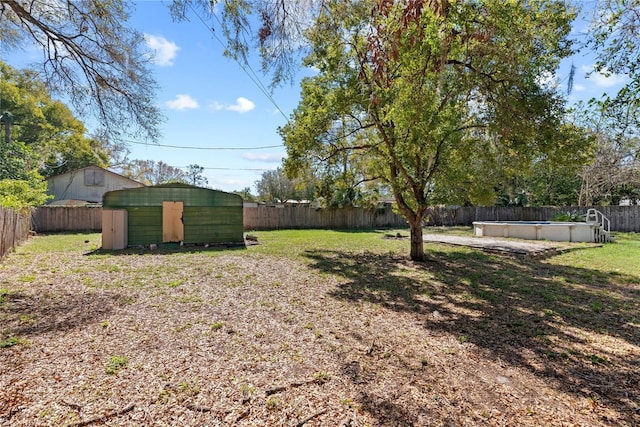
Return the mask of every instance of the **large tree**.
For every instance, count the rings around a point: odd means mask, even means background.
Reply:
[[[51,99],[43,81],[33,72],[28,70],[16,70],[0,61],[0,88],[3,109],[11,112],[9,135],[2,134],[0,149],[0,179],[22,179],[30,176],[30,171],[37,171],[46,177],[93,164],[104,167],[108,159],[108,154],[102,143],[93,138],[87,137],[85,127],[62,102]]]
[[[128,26],[128,20],[133,2],[122,0],[47,1],[43,0],[0,0],[0,48],[7,51],[36,45],[43,54],[38,66],[48,85],[49,89],[68,98],[80,113],[90,113],[96,116],[104,128],[111,134],[125,133],[139,135],[154,141],[156,137],[161,117],[154,101],[156,85],[148,68],[150,57],[144,50],[144,40],[142,35]]]
[[[467,2],[412,0],[402,2],[380,0],[352,2],[327,1],[307,35],[313,50],[306,59],[306,65],[318,69],[317,75],[303,80],[301,101],[290,123],[280,130],[287,147],[286,171],[291,174],[346,156],[359,157],[367,175],[389,186],[393,191],[398,208],[408,221],[411,232],[411,259],[424,260],[422,223],[429,205],[450,188],[459,185],[482,198],[491,186],[493,177],[483,175],[483,171],[500,168],[502,174],[519,171],[531,164],[531,159],[560,150],[565,141],[562,134],[563,101],[552,85],[545,85],[544,78],[556,70],[561,59],[572,53],[568,36],[574,15],[565,2],[554,1],[518,2]]]

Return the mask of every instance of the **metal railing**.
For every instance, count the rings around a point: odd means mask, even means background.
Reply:
[[[610,222],[608,218],[603,214],[599,211],[593,208],[590,208],[585,215],[585,222],[597,225],[600,229],[596,234],[596,241],[600,241],[607,242],[611,240],[610,226]]]

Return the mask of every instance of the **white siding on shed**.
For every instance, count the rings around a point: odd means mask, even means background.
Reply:
[[[143,187],[143,184],[107,170],[94,166],[84,168],[47,178],[48,187],[47,194],[55,196],[49,203],[59,200],[80,200],[97,203],[102,202],[102,198],[105,192],[132,188]]]

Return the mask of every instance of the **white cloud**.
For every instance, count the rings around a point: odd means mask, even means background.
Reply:
[[[282,159],[286,157],[286,154],[282,153],[244,153],[240,156],[246,160],[255,161],[278,163],[282,161]]]
[[[186,94],[178,94],[174,100],[168,101],[166,102],[166,106],[171,109],[175,110],[196,109],[199,107],[198,102],[190,96]]]
[[[224,109],[225,108],[224,105],[221,104],[215,101],[214,101],[209,104],[209,109],[215,111],[219,111]]]
[[[586,75],[585,77],[591,81],[597,86],[603,88],[607,88],[615,86],[621,84],[625,83],[628,79],[626,75],[608,73],[607,70],[604,70],[604,74],[599,72],[594,71],[593,66],[581,66]]]
[[[573,89],[575,91],[580,92],[585,90],[587,88],[583,85],[579,84],[574,84]]]
[[[173,42],[171,42],[161,36],[145,34],[144,37],[147,45],[150,50],[152,55],[151,59],[154,64],[161,66],[171,66],[180,48]]]
[[[242,114],[250,111],[255,108],[255,104],[251,101],[243,97],[239,97],[236,101],[236,104],[232,105],[226,107],[226,109],[230,111],[234,111]]]
[[[237,112],[243,114],[249,112],[255,108],[255,104],[250,100],[243,97],[238,97],[235,104],[228,105],[222,104],[216,101],[212,101],[209,105],[209,109],[213,111],[219,111],[224,110]]]

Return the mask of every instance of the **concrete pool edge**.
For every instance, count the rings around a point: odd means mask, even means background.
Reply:
[[[542,240],[564,242],[585,242],[596,243],[600,241],[599,239],[601,227],[597,224],[584,222],[562,222],[540,221],[473,221],[474,235],[481,237],[491,237],[514,238],[529,240]]]

